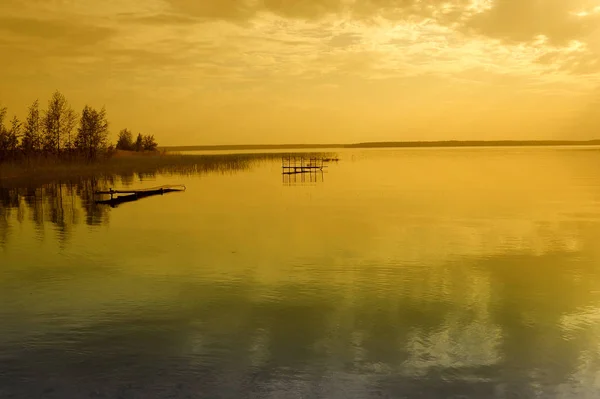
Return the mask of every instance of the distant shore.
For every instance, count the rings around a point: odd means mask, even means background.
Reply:
[[[580,141],[558,140],[528,140],[470,141],[459,141],[455,140],[443,141],[416,141],[394,142],[367,142],[351,144],[274,144],[240,145],[212,145],[190,146],[167,146],[161,147],[162,150],[169,151],[218,151],[259,150],[283,150],[316,149],[371,148],[406,148],[429,147],[433,148],[438,147],[498,147],[543,146],[589,146],[600,145],[600,139],[595,140]]]
[[[483,140],[479,141],[475,140],[467,141],[452,140],[446,141],[433,141],[411,142],[369,142],[345,145],[344,148],[368,148],[421,147],[513,147],[536,146],[589,146],[600,145],[600,139],[581,141],[557,140],[507,140],[487,141]]]

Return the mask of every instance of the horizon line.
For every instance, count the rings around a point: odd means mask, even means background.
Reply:
[[[343,144],[337,143],[319,144],[317,143],[305,144],[296,143],[292,144],[226,144],[204,145],[179,145],[159,146],[160,149],[170,150],[174,151],[179,150],[210,150],[233,149],[297,149],[320,148],[366,148],[377,147],[381,148],[406,147],[454,147],[495,146],[499,147],[506,146],[550,146],[573,145],[600,145],[600,139],[578,140],[513,140],[508,139],[504,140],[439,140],[417,141],[383,141],[363,142]]]

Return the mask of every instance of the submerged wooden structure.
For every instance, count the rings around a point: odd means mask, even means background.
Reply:
[[[294,174],[309,173],[317,171],[323,171],[327,167],[325,164],[326,162],[337,161],[337,159],[329,158],[320,158],[314,157],[310,158],[306,158],[299,156],[293,156],[290,155],[282,157],[282,174]]]
[[[186,187],[183,185],[174,185],[176,186],[167,185],[163,186],[143,189],[133,190],[114,190],[111,188],[107,191],[96,191],[95,195],[110,195],[110,199],[102,200],[96,200],[96,204],[103,204],[113,206],[113,207],[122,203],[136,201],[140,199],[152,196],[161,195],[168,193],[185,191]]]
[[[326,163],[333,162],[338,162],[339,158],[313,157],[305,157],[297,155],[287,155],[282,157],[282,169],[283,185],[312,185],[323,181],[324,172],[327,167]]]

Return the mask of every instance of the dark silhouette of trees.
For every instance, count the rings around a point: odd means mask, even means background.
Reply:
[[[10,123],[10,128],[7,128],[4,123],[5,118],[8,110],[5,107],[0,109],[0,160],[5,159],[12,159],[16,156],[19,143],[19,139],[21,128],[21,123],[15,115]]]
[[[8,154],[8,131],[4,125],[4,120],[6,116],[7,112],[7,107],[0,107],[0,159],[5,159]]]
[[[106,152],[108,144],[108,122],[106,118],[106,112],[105,107],[98,111],[86,105],[83,110],[78,131],[75,142],[75,149],[87,159],[92,160],[96,159],[101,152]]]
[[[90,161],[112,155],[115,147],[109,142],[109,124],[104,106],[99,110],[86,105],[79,118],[62,93],[55,91],[48,103],[48,110],[41,111],[38,99],[30,105],[24,123],[15,116],[10,122],[6,121],[8,112],[6,107],[0,107],[0,164],[4,161],[30,160],[35,157],[41,157],[59,160],[71,160],[84,159]],[[132,131],[124,128],[119,134],[116,148],[121,150],[152,151],[157,150],[157,144],[153,135],[138,135],[134,143]]]
[[[23,153],[27,156],[42,150],[42,146],[40,127],[40,119],[39,102],[37,99],[29,108],[27,117],[24,125],[21,146]]]
[[[133,137],[132,132],[127,129],[124,129],[119,132],[116,148],[117,150],[121,150],[130,151],[134,150],[134,148]]]
[[[48,103],[48,109],[45,113],[43,120],[43,126],[44,136],[43,147],[45,152],[50,153],[60,154],[62,149],[70,150],[72,147],[72,134],[76,124],[76,114],[70,106],[65,97],[62,93],[56,91]]]
[[[136,152],[137,150],[138,152],[143,150],[143,138],[141,134],[138,134],[134,147]]]
[[[146,135],[138,134],[137,138],[135,142],[133,142],[133,136],[131,132],[127,129],[123,129],[119,134],[116,148],[119,150],[134,151],[140,152],[143,151],[156,151],[158,146],[153,135]]]
[[[143,136],[142,143],[143,141],[143,149],[146,151],[154,151],[156,150],[158,146],[153,135],[145,135],[147,136]]]
[[[8,132],[7,139],[8,137],[7,144],[7,150],[15,155],[19,146],[19,140],[21,133],[22,124],[18,118],[15,115],[11,121],[11,126]]]

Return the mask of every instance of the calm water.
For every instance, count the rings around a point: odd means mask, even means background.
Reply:
[[[279,162],[269,161],[219,173],[115,176],[114,181],[82,181],[0,190],[0,397],[35,398],[412,398],[416,397],[471,398],[599,398],[600,394],[600,150],[553,148],[479,149],[342,150],[341,161],[313,182],[283,181]],[[186,184],[187,192],[149,198],[114,208],[92,204],[91,190],[103,186],[149,187],[161,184]]]

